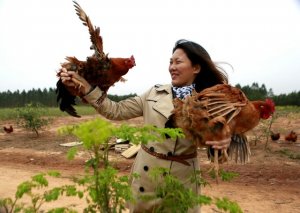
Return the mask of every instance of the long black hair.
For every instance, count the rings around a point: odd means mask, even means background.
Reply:
[[[176,42],[174,47],[173,49],[173,53],[177,48],[183,49],[187,56],[191,61],[193,66],[194,65],[198,65],[197,64],[201,66],[201,70],[200,71],[197,75],[194,81],[196,91],[199,92],[206,88],[213,86],[217,84],[226,83],[228,83],[228,78],[226,72],[220,68],[216,66],[212,60],[211,59],[207,51],[200,45],[194,42],[183,39],[181,39]]]

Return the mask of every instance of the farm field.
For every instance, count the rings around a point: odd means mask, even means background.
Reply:
[[[275,142],[269,139],[267,149],[265,149],[266,139],[264,131],[266,125],[262,123],[253,131],[249,132],[248,136],[252,154],[250,162],[245,165],[240,165],[231,161],[221,166],[223,169],[235,172],[240,175],[229,182],[220,182],[218,185],[206,175],[204,175],[210,183],[210,186],[202,188],[202,193],[214,197],[227,197],[231,200],[238,202],[244,212],[255,213],[268,212],[289,213],[300,212],[300,113],[294,113],[290,112],[278,117],[277,117],[272,125],[272,131],[281,133],[281,138]],[[84,163],[89,158],[89,154],[79,147],[80,150],[77,157],[72,161],[66,160],[67,147],[60,146],[59,144],[76,141],[76,139],[70,136],[61,136],[57,134],[57,129],[63,125],[74,124],[92,119],[100,116],[98,115],[86,115],[79,119],[67,116],[59,117],[55,117],[50,125],[40,132],[40,136],[36,137],[35,133],[29,132],[17,126],[14,120],[0,120],[0,198],[9,197],[13,197],[16,189],[17,185],[41,171],[58,170],[63,174],[63,178],[51,180],[53,184],[63,184],[68,182],[68,177],[75,175],[79,175],[84,173]],[[111,151],[109,156],[113,159],[115,167],[123,174],[129,174],[134,158],[126,159],[118,153]],[[63,206],[72,206],[80,211],[83,207],[83,201],[72,199],[59,201],[54,205]],[[206,169],[210,166],[204,149],[198,150],[202,169]],[[293,129],[298,134],[298,138],[297,142],[286,142],[283,136]],[[213,213],[219,211],[213,207],[207,206],[202,207],[202,213]],[[136,118],[125,122],[135,125],[142,125],[142,118]],[[2,127],[11,125],[15,128],[12,133],[8,134],[4,132]],[[112,122],[117,125],[123,122]]]

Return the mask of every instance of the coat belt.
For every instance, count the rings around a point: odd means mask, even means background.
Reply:
[[[175,161],[181,163],[185,165],[190,166],[190,163],[185,160],[193,158],[197,157],[197,152],[191,153],[193,154],[181,155],[169,155],[171,156],[164,154],[155,152],[151,150],[144,145],[141,145],[142,149],[145,151],[149,154],[158,158],[166,160]]]

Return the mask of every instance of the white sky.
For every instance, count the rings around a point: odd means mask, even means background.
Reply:
[[[268,89],[272,88],[275,94],[288,93],[300,90],[300,0],[294,0],[165,0],[153,0],[149,1],[135,0],[78,0],[78,2],[89,16],[93,24],[100,27],[104,42],[104,51],[112,57],[128,57],[134,55],[137,66],[130,70],[125,77],[128,81],[124,83],[117,83],[108,93],[121,95],[132,93],[140,94],[153,85],[169,83],[170,79],[168,71],[169,60],[174,43],[179,39],[184,38],[194,41],[202,45],[216,62],[224,61],[230,63],[234,67],[234,71],[228,66],[224,65],[232,85],[239,83],[243,86],[250,85],[254,82],[265,84]],[[0,0],[0,91],[28,90],[34,88],[54,88],[57,80],[56,73],[66,56],[75,56],[82,60],[93,53],[88,49],[91,45],[87,28],[83,26],[76,14],[71,0]]]

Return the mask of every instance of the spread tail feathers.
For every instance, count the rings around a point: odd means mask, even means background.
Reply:
[[[61,79],[59,79],[56,86],[57,100],[60,110],[66,112],[72,116],[76,117],[80,117],[77,113],[73,105],[76,105],[75,100],[76,97],[72,95],[71,94],[66,88],[64,84],[62,83]]]
[[[240,162],[240,163],[244,164],[247,162],[249,162],[251,153],[249,144],[246,136],[242,134],[235,134],[231,136],[231,141],[229,149],[229,156],[232,160],[233,157],[236,163]]]

